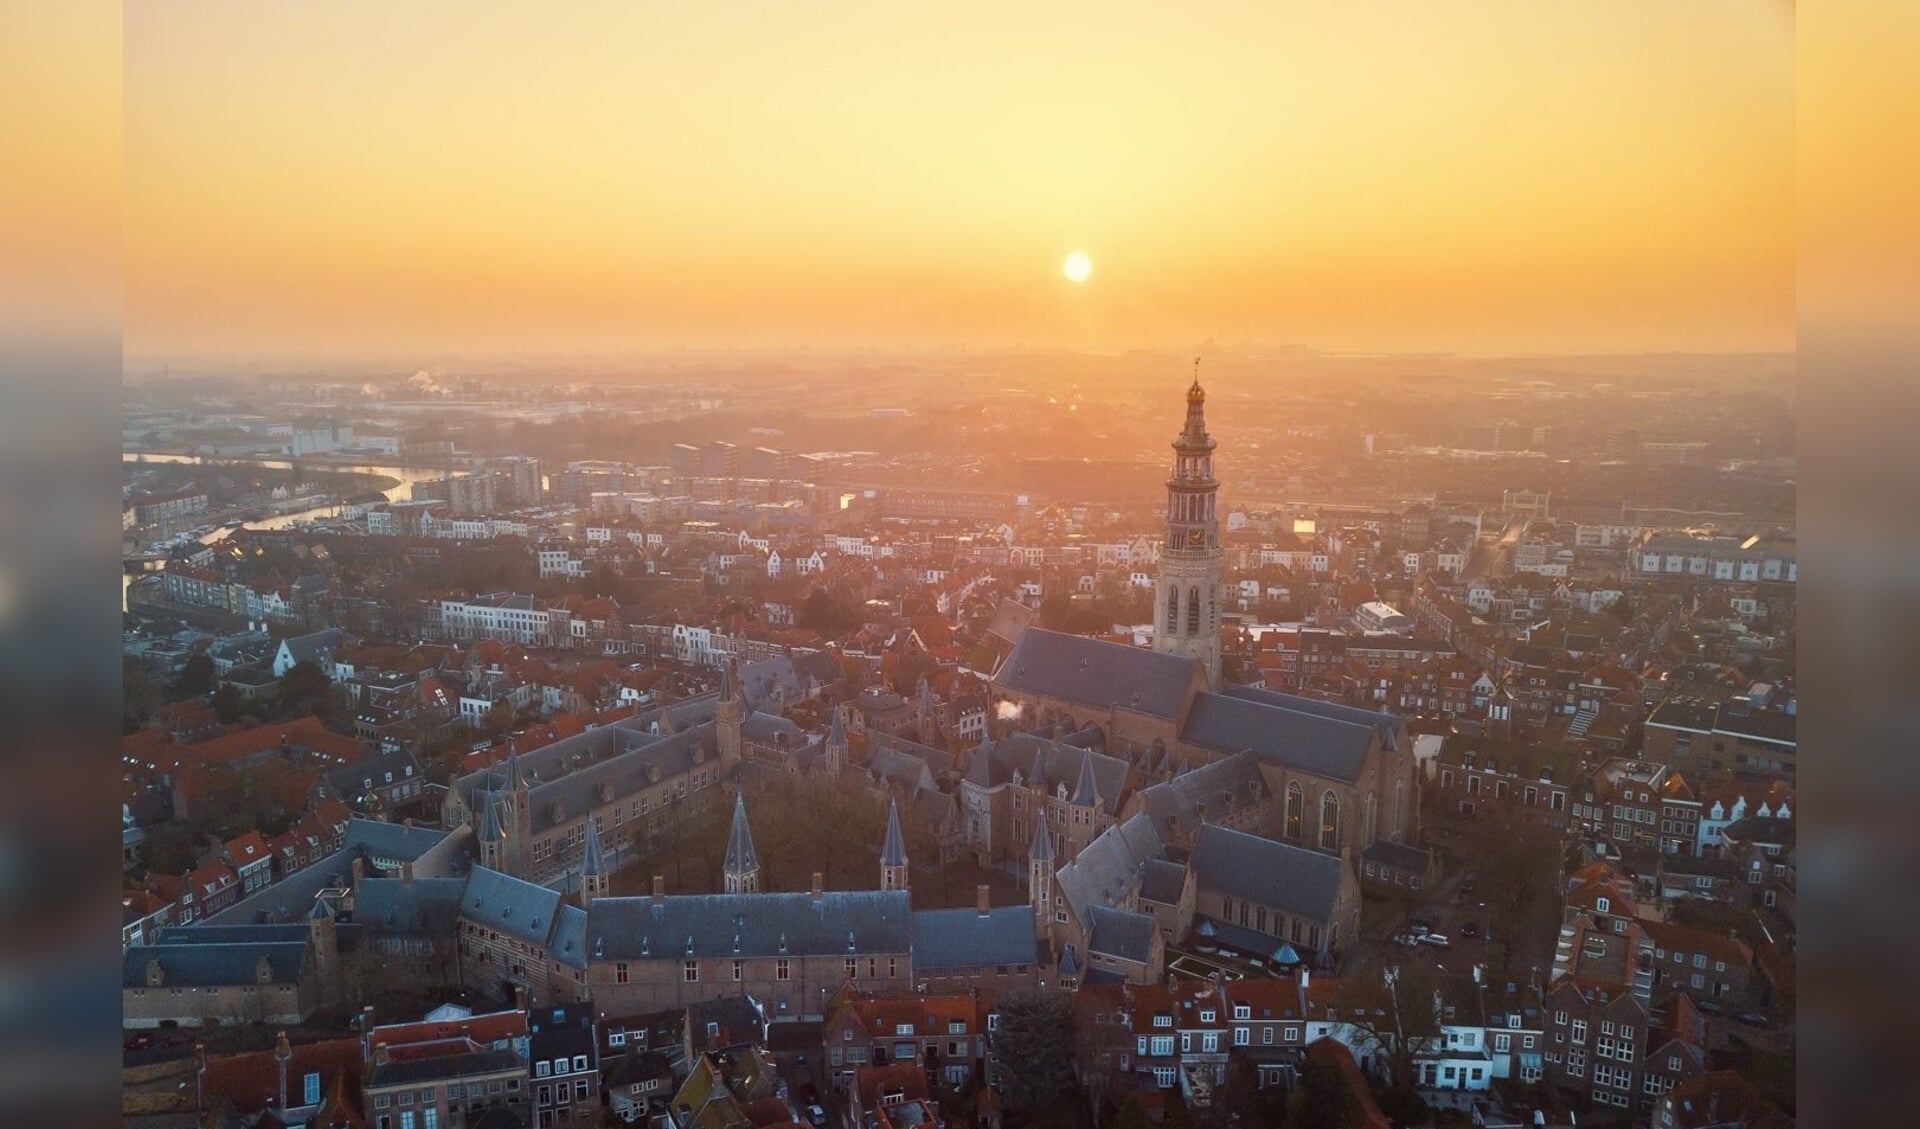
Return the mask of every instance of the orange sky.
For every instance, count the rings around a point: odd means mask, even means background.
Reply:
[[[1569,4],[1062,5],[1036,16],[1025,5],[777,4],[268,4],[233,2],[129,5],[125,11],[125,328],[127,356],[476,355],[492,351],[779,344],[1042,344],[1101,349],[1219,339],[1355,350],[1591,351],[1792,349],[1793,343],[1793,21],[1790,6],[1748,0]],[[1093,278],[1077,288],[1060,276],[1061,259],[1078,247],[1093,257]]]

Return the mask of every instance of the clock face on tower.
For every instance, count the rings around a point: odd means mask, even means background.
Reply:
[[[1188,530],[1186,537],[1186,547],[1190,549],[1200,549],[1205,547],[1205,531],[1197,528]]]

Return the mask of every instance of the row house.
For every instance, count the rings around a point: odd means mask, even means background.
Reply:
[[[1665,985],[1697,998],[1738,1005],[1749,999],[1754,958],[1751,948],[1735,937],[1710,930],[1656,921],[1642,922],[1638,957],[1651,969],[1656,990]]]
[[[1545,1080],[1563,1090],[1581,1095],[1597,1106],[1609,1106],[1644,1116],[1677,1084],[1705,1070],[1704,1023],[1688,997],[1675,993],[1656,1011],[1634,992],[1568,978],[1550,987],[1544,1003],[1548,1038],[1544,1054]]]
[[[987,1006],[975,994],[880,996],[856,993],[850,987],[842,989],[826,1004],[821,1059],[838,1087],[850,1087],[860,1066],[921,1065],[931,1086],[959,1089],[986,1080],[988,1051]]]
[[[1170,978],[1165,984],[1103,984],[1083,986],[1075,998],[1076,1067],[1083,1085],[1091,1089],[1122,1093],[1141,1091],[1163,1095],[1177,1092],[1190,1108],[1208,1109],[1225,1080],[1235,1030],[1226,985],[1209,981],[1183,981]],[[1241,1006],[1250,1014],[1255,1005],[1270,1013],[1274,1003],[1251,992]],[[1291,992],[1293,983],[1275,981]]]
[[[367,1129],[425,1129],[477,1124],[494,1108],[502,1108],[524,1125],[530,1120],[530,1034],[527,1011],[513,1010],[435,1021],[370,1027],[363,1035],[365,1066],[362,1095]]]
[[[1793,789],[1783,781],[1776,781],[1764,786],[1731,782],[1711,785],[1704,789],[1700,798],[1695,854],[1718,854],[1722,846],[1721,833],[1727,826],[1751,816],[1766,819],[1792,820],[1795,801]]]
[[[1471,813],[1488,803],[1511,803],[1537,816],[1550,826],[1562,827],[1566,824],[1577,763],[1571,753],[1532,744],[1463,737],[1457,734],[1447,737],[1438,756],[1426,762],[1429,783],[1437,784],[1441,799],[1463,813]]]

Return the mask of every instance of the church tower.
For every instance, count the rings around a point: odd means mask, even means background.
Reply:
[[[759,891],[759,866],[748,824],[743,795],[737,792],[727,853],[723,869],[724,890],[728,893],[755,893]]]
[[[909,888],[908,860],[898,813],[896,800],[890,799],[887,824],[880,859],[881,880],[880,885],[881,890],[905,890]]]
[[[530,785],[524,774],[517,755],[517,748],[510,744],[506,765],[506,783],[504,799],[507,806],[508,825],[505,829],[504,857],[505,871],[519,878],[528,878],[530,869],[531,815]]]
[[[1188,391],[1185,427],[1172,444],[1175,455],[1171,477],[1167,481],[1167,529],[1156,582],[1154,649],[1158,651],[1200,660],[1206,671],[1209,686],[1217,692],[1221,686],[1220,606],[1222,595],[1222,552],[1216,506],[1218,483],[1212,473],[1211,456],[1216,444],[1206,431],[1204,416],[1204,392],[1198,380],[1196,358],[1195,379]]]

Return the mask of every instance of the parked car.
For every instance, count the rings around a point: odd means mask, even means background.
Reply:
[[[1409,933],[1404,932],[1393,935],[1392,941],[1397,944],[1411,948],[1416,947],[1421,943],[1419,937]]]
[[[1769,1024],[1771,1018],[1764,1013],[1751,1011],[1737,1013],[1733,1017],[1736,1021],[1746,1025],[1763,1027]]]
[[[1720,1015],[1725,1012],[1721,1005],[1709,1000],[1696,1001],[1696,1008],[1703,1013],[1711,1015]]]
[[[828,1123],[826,1113],[822,1107],[816,1104],[807,1107],[806,1114],[809,1124],[817,1129],[823,1129]]]
[[[1415,919],[1409,922],[1406,932],[1416,937],[1425,935],[1432,931],[1432,924],[1424,919]]]
[[[1419,937],[1419,942],[1442,949],[1449,947],[1450,941],[1446,935],[1430,932]]]

